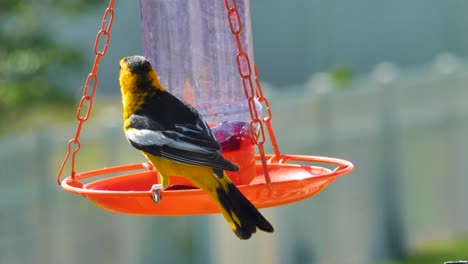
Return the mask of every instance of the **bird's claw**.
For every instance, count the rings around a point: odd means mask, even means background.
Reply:
[[[161,184],[154,184],[151,189],[151,196],[153,200],[155,203],[159,203],[162,200],[161,191],[163,189],[163,185]]]

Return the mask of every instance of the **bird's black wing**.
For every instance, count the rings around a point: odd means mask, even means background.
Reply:
[[[223,158],[222,154],[221,147],[214,137],[207,124],[201,118],[196,120],[194,123],[176,124],[169,129],[160,123],[146,116],[134,114],[129,117],[130,123],[128,128],[125,132],[127,138],[134,147],[153,155],[172,161],[192,165],[208,166],[213,168],[232,171],[238,171],[238,166]]]

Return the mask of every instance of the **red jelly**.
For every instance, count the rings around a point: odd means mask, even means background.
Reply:
[[[184,185],[170,184],[165,190],[165,191],[176,190],[183,190],[198,189],[197,187],[189,185]]]
[[[212,128],[214,134],[217,140],[220,144],[225,158],[239,165],[240,169],[236,172],[227,171],[227,174],[236,185],[240,185],[249,184],[256,175],[255,164],[255,144],[250,135],[250,123],[241,121],[228,121],[222,123],[217,126]]]

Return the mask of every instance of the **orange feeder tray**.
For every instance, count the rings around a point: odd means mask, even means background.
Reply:
[[[139,163],[106,168],[75,174],[75,181],[69,176],[61,182],[61,187],[68,192],[82,195],[104,209],[116,213],[139,215],[168,216],[195,215],[218,213],[219,209],[205,191],[198,189],[172,190],[158,190],[160,197],[162,201],[158,203],[154,201],[155,193],[152,186],[159,183],[159,177],[156,171],[147,163]],[[280,161],[267,164],[271,184],[269,188],[265,182],[262,164],[256,164],[256,175],[250,184],[237,186],[242,193],[258,208],[263,208],[276,206],[294,202],[313,196],[321,191],[336,178],[350,172],[353,168],[352,163],[341,159],[313,156],[289,155],[283,155]],[[80,182],[85,179],[123,172],[130,173],[125,175],[113,176],[86,183]],[[321,166],[293,164],[289,161],[326,164],[337,166],[332,170]],[[265,156],[271,159],[273,155]],[[256,156],[257,161],[261,158]]]

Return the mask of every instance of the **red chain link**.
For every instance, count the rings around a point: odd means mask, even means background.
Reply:
[[[264,128],[262,120],[258,117],[257,109],[255,103],[256,99],[260,103],[264,104],[267,110],[268,116],[263,119],[266,125],[275,154],[277,161],[280,157],[280,153],[272,127],[270,122],[272,117],[270,107],[268,101],[264,96],[258,78],[258,71],[255,65],[255,75],[256,89],[254,90],[252,79],[251,63],[248,55],[244,50],[241,41],[242,24],[241,23],[240,15],[237,9],[236,0],[225,0],[225,5],[227,12],[228,19],[231,31],[235,38],[237,49],[237,54],[236,58],[238,67],[239,74],[242,79],[243,88],[248,104],[251,118],[250,127],[252,132],[252,136],[258,148],[264,171],[265,180],[268,186],[270,186],[271,182],[268,171],[264,148],[265,136]],[[254,133],[255,127],[259,127],[259,134]]]
[[[87,77],[84,87],[83,95],[79,103],[76,115],[78,123],[74,139],[69,140],[68,144],[67,153],[63,161],[58,174],[57,179],[58,184],[61,185],[61,176],[65,166],[69,158],[70,154],[72,154],[71,165],[71,176],[72,180],[75,180],[75,164],[76,156],[82,146],[79,139],[83,125],[90,117],[94,97],[98,83],[98,77],[97,75],[101,58],[106,55],[110,40],[110,33],[112,28],[114,17],[114,8],[115,0],[110,0],[107,8],[104,13],[100,29],[97,34],[93,48],[95,56],[95,59],[90,73]],[[91,86],[91,91],[88,90]],[[104,43],[102,47],[100,45]]]

